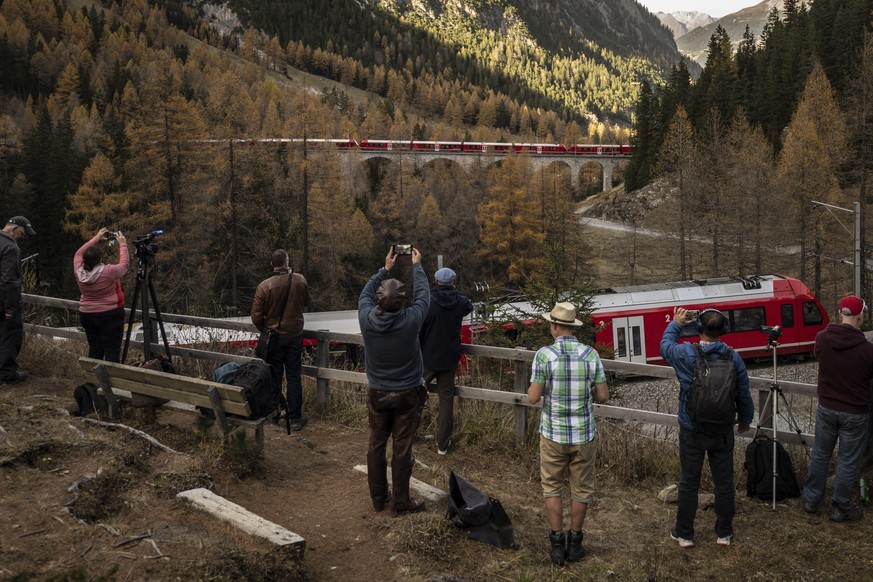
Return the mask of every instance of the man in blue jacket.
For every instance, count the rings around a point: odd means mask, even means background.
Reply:
[[[368,382],[368,416],[370,431],[367,457],[369,490],[375,510],[381,511],[390,504],[395,514],[417,512],[424,509],[424,501],[410,497],[409,484],[414,463],[412,444],[427,396],[423,381],[423,365],[418,335],[430,303],[427,277],[421,265],[421,252],[412,248],[413,285],[413,302],[404,309],[406,294],[403,282],[388,277],[397,257],[392,247],[387,254],[384,267],[371,277],[360,294],[358,305],[358,319],[364,343],[365,365]],[[386,450],[389,436],[393,440],[392,473],[393,497],[388,488]]]
[[[436,271],[434,278],[435,283],[431,290],[431,303],[419,336],[424,364],[424,379],[429,391],[435,391],[439,398],[439,410],[437,420],[437,440],[438,454],[443,455],[447,453],[450,445],[453,427],[453,407],[455,392],[455,377],[461,354],[461,340],[460,335],[463,318],[473,310],[472,302],[456,288],[456,273],[451,269],[444,267]],[[435,381],[435,389],[432,389],[432,381]]]
[[[716,309],[705,309],[695,321],[688,321],[687,310],[677,306],[674,310],[673,319],[665,329],[660,345],[660,354],[675,370],[680,386],[678,417],[680,428],[679,441],[681,474],[678,489],[678,504],[676,521],[670,535],[684,549],[694,548],[694,524],[698,501],[698,494],[704,459],[707,455],[715,487],[716,536],[718,545],[730,546],[733,536],[732,522],[735,513],[734,464],[734,422],[721,426],[695,427],[686,409],[698,356],[693,343],[677,343],[683,326],[694,323],[698,326],[700,334],[700,347],[707,360],[710,354],[724,355],[730,348],[719,339],[726,330],[727,322],[726,316]],[[744,363],[737,353],[733,351],[732,358],[736,368],[735,400],[738,419],[738,432],[747,432],[754,417],[754,404],[750,393],[748,374]]]

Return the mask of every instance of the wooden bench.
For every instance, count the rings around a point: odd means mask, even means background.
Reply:
[[[167,406],[177,403],[188,405],[185,409],[196,411],[196,407],[212,410],[225,439],[238,427],[254,428],[257,454],[262,457],[264,446],[264,423],[276,416],[276,411],[260,419],[248,419],[251,410],[240,387],[133,366],[84,357],[80,357],[79,362],[88,380],[97,384],[107,400],[109,417],[116,419],[119,415],[119,400],[129,399],[132,392],[169,400]]]

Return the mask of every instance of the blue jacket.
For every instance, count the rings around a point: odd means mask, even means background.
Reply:
[[[680,427],[690,430],[694,428],[686,410],[686,406],[697,360],[695,349],[691,343],[678,343],[682,327],[676,321],[671,321],[665,330],[660,343],[660,354],[674,369],[680,385],[678,416]],[[754,415],[754,404],[750,393],[748,372],[742,359],[734,350],[733,359],[737,369],[736,392],[736,404],[739,424],[751,425]],[[724,355],[729,347],[720,340],[710,345],[700,345],[705,355],[714,352]]]
[[[374,390],[399,391],[413,389],[423,384],[423,364],[419,340],[419,332],[428,310],[430,299],[427,277],[421,264],[417,263],[413,268],[413,301],[410,306],[393,312],[377,313],[376,292],[382,282],[389,277],[389,272],[382,268],[370,278],[359,297],[358,308],[358,319],[364,343],[365,365],[369,388]]]

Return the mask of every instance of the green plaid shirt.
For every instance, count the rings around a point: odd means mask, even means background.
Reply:
[[[542,415],[540,430],[541,435],[560,444],[585,444],[594,439],[596,429],[593,408],[593,384],[606,382],[605,372],[599,356],[595,350],[579,341],[573,336],[561,336],[551,345],[537,350],[532,367],[531,382],[544,384]]]

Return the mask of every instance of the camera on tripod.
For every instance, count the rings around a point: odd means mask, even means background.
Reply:
[[[154,238],[161,235],[165,232],[162,230],[155,230],[147,234],[140,236],[133,240],[134,250],[135,248],[134,255],[141,261],[145,261],[150,257],[154,256],[158,249],[157,242],[155,242]]]
[[[779,326],[761,326],[760,330],[762,334],[763,333],[768,334],[768,344],[772,345],[776,344],[778,339],[782,336],[782,328]]]

